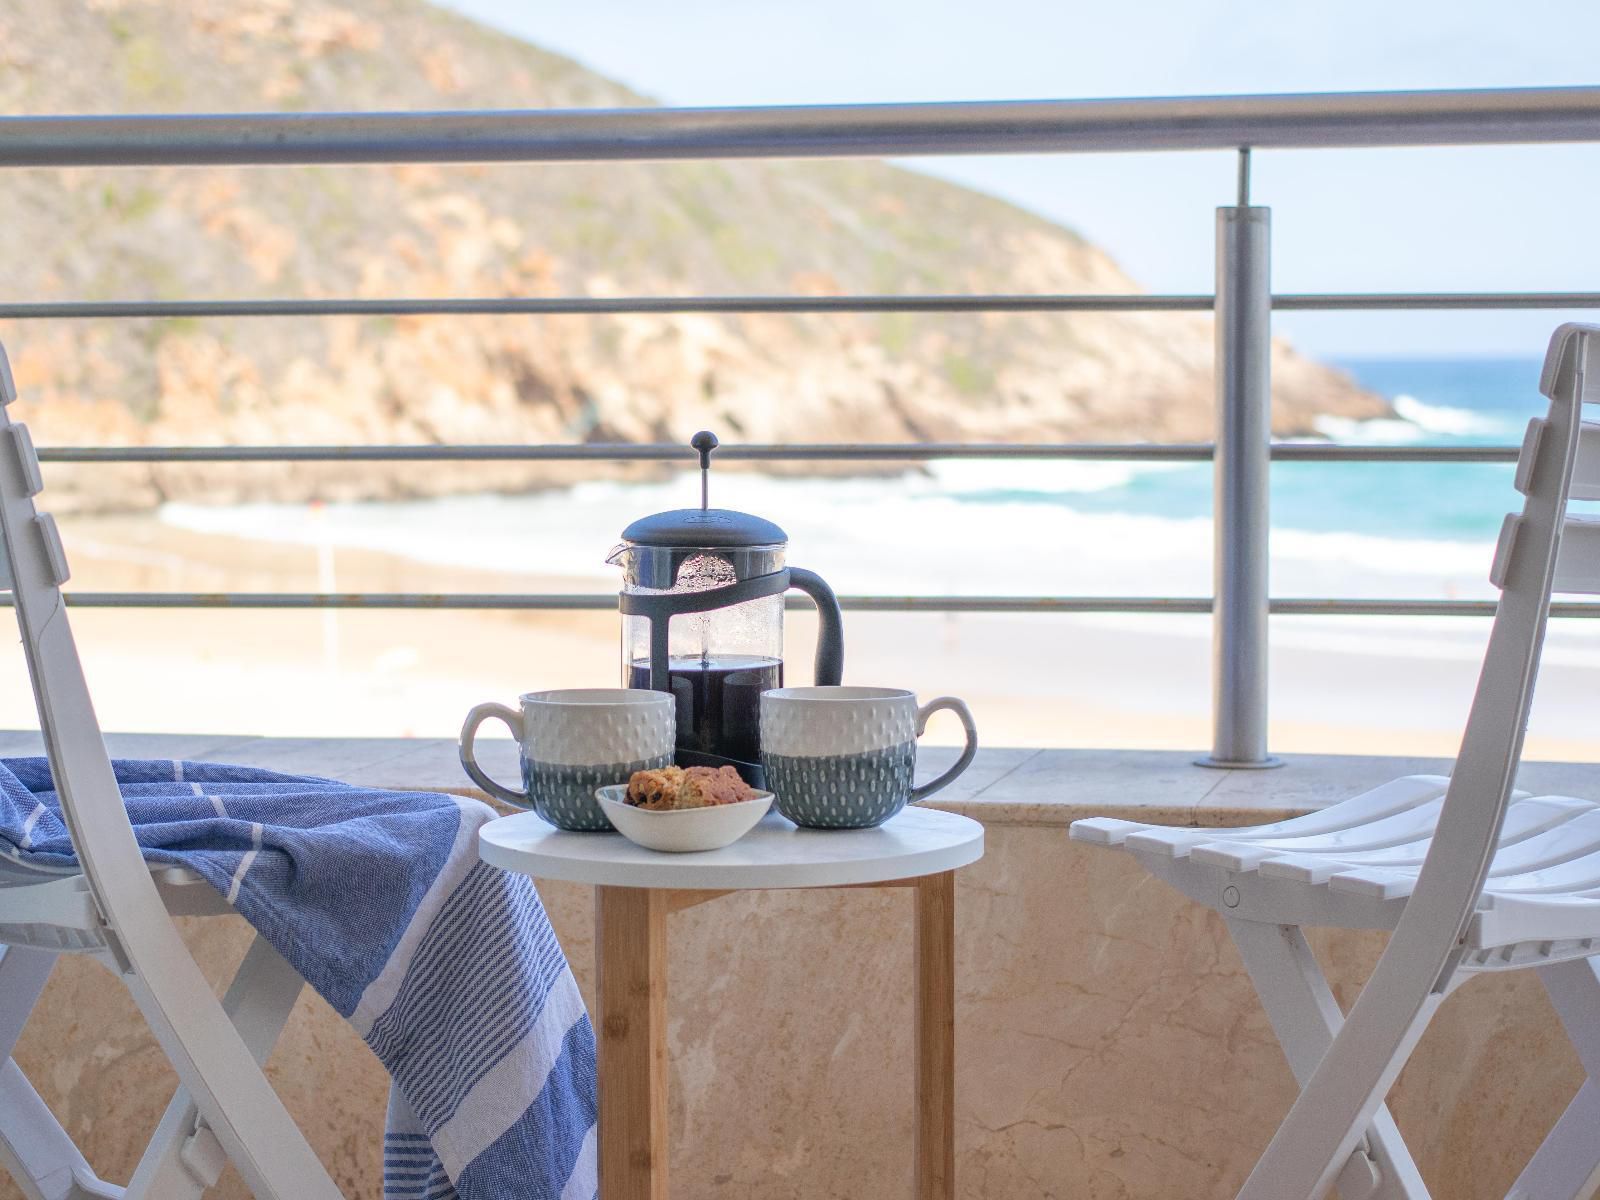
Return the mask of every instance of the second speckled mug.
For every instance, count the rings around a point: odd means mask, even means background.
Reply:
[[[778,688],[761,695],[761,748],[768,789],[773,790],[775,807],[784,816],[801,826],[842,829],[876,827],[900,812],[908,802],[918,801],[948,785],[969,766],[977,749],[976,727],[964,701],[942,696],[919,708],[914,693],[901,689],[837,686]],[[942,709],[957,713],[966,731],[966,745],[958,761],[941,776],[919,787],[913,786],[917,739],[931,714]]]

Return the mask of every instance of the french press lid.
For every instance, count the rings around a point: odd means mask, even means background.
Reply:
[[[771,521],[749,514],[725,509],[682,509],[653,514],[634,521],[623,532],[622,536],[628,543],[665,548],[687,548],[694,547],[735,549],[786,544],[787,536],[783,529]]]

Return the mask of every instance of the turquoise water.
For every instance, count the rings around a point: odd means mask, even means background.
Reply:
[[[1512,467],[1486,464],[1348,463],[1278,463],[1271,470],[1272,523],[1275,529],[1349,533],[1389,538],[1479,542],[1493,540],[1511,501]],[[1322,432],[1336,441],[1356,444],[1519,445],[1527,419],[1544,412],[1546,403],[1537,391],[1539,360],[1349,360],[1337,363],[1365,387],[1394,400],[1405,421],[1323,421]],[[1056,502],[1083,513],[1128,514],[1165,518],[1210,517],[1212,483],[1210,465],[1198,464],[1157,471],[1139,471],[1123,483],[1092,492],[1061,493],[1018,487],[964,493],[965,500],[985,503]]]

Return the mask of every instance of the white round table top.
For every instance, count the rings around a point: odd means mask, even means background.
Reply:
[[[638,846],[618,833],[570,832],[558,830],[531,811],[489,821],[479,832],[480,857],[489,864],[533,877],[599,885],[665,889],[748,889],[824,887],[912,878],[952,870],[976,861],[983,853],[983,826],[968,817],[927,808],[909,807],[880,827],[860,830],[803,829],[772,812],[740,840],[720,850],[688,853],[663,853]]]

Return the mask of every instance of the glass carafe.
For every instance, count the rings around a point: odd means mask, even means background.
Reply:
[[[624,569],[623,682],[627,687],[671,691],[677,699],[679,765],[719,765],[730,762],[742,768],[759,762],[759,693],[783,685],[783,593],[770,588],[783,582],[784,547],[781,543],[734,548],[624,544],[611,559]],[[629,597],[690,597],[731,587],[758,580],[757,590],[766,593],[742,600],[723,600],[715,607],[654,617],[641,611],[629,612]],[[666,625],[664,664],[653,652],[652,637],[658,623]]]

